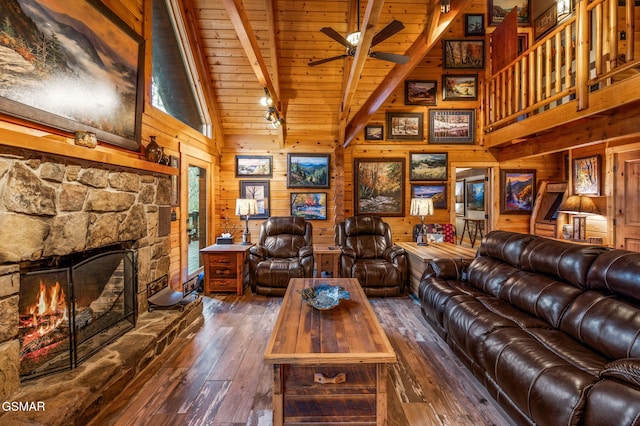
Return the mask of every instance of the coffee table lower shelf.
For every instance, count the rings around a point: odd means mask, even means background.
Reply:
[[[323,425],[356,425],[373,425],[386,424],[387,410],[387,364],[364,364],[304,366],[284,364],[273,364],[273,395],[274,425],[302,425],[306,424]]]

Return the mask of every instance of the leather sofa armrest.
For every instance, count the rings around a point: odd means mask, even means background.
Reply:
[[[447,280],[455,280],[462,281],[466,280],[466,270],[469,266],[470,260],[466,259],[435,259],[430,261],[421,278],[421,280],[432,277]]]
[[[385,250],[383,253],[383,257],[390,262],[395,263],[395,261],[398,256],[402,256],[406,255],[406,251],[402,248],[398,246],[394,245]]]
[[[305,258],[303,257],[313,256],[313,247],[311,246],[305,246],[301,248],[300,249],[298,254],[299,258]]]
[[[640,387],[640,358],[626,358],[613,361],[605,365],[603,369],[599,374],[600,378],[610,378],[629,383],[637,387]]]
[[[344,246],[339,249],[341,249],[341,253],[344,257],[345,256],[355,259],[356,258],[356,254],[354,250],[350,248]]]

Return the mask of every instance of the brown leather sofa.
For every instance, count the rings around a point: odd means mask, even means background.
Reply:
[[[640,421],[640,253],[589,245],[582,245],[523,234],[494,230],[484,238],[474,260],[433,260],[422,277],[418,292],[423,315],[516,423],[526,425],[638,425]]]
[[[312,229],[312,224],[300,217],[285,216],[281,217],[271,217],[261,224],[258,243],[250,248],[248,258],[250,285],[253,293],[270,296],[283,296],[291,278],[302,278],[313,277],[314,258],[313,254]]]
[[[339,271],[340,277],[358,279],[367,296],[397,296],[403,293],[407,282],[408,276],[407,256],[405,250],[393,244],[390,226],[378,216],[356,216],[348,218],[343,222],[337,224],[335,229],[336,243],[340,246]]]

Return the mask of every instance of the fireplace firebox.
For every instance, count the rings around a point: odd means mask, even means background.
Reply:
[[[20,375],[22,380],[27,380],[63,370],[74,368],[113,340],[135,327],[137,279],[137,255],[135,250],[119,246],[105,249],[22,265],[19,295],[19,321],[18,334],[20,345]]]

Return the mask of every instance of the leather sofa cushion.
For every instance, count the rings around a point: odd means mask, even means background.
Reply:
[[[585,407],[584,413],[583,424],[590,425],[613,425],[636,426],[640,425],[640,388],[631,387],[615,380],[602,380],[595,384],[590,391]]]
[[[390,243],[390,237],[384,221],[377,217],[369,216],[357,216],[346,218],[344,226],[344,245],[354,251],[357,259],[370,259],[381,258],[388,247]]]
[[[517,272],[518,269],[492,257],[475,257],[469,267],[467,277],[469,283],[488,294],[498,297],[502,287],[508,278]]]
[[[353,277],[357,278],[363,287],[383,287],[393,283],[401,282],[401,273],[400,269],[390,262],[380,259],[362,259],[354,264],[352,268]]]
[[[509,277],[500,290],[499,297],[514,306],[538,318],[542,319],[557,329],[563,314],[569,305],[582,291],[578,288],[554,278],[530,272],[519,271]]]
[[[299,259],[277,258],[271,258],[259,262],[256,267],[256,274],[257,282],[264,286],[286,288],[290,278],[302,278],[305,276],[303,266]]]
[[[484,237],[483,242],[478,251],[478,256],[487,256],[504,261],[515,267],[520,267],[520,259],[523,249],[536,237],[532,235],[518,234],[505,231],[493,231]]]
[[[595,260],[587,277],[587,284],[588,288],[618,294],[637,302],[640,302],[640,295],[637,284],[640,279],[637,271],[640,271],[640,253],[632,253],[612,250],[604,253]]]
[[[494,331],[486,338],[483,344],[486,372],[519,409],[539,426],[575,425],[580,424],[580,409],[584,406],[586,394],[591,385],[597,381],[597,377],[581,369],[549,349],[527,331],[515,328],[505,328]],[[558,340],[565,340],[561,345],[574,346],[573,353],[579,353],[579,344],[567,336],[561,337],[561,333],[553,330],[544,330],[548,333],[558,333]]]
[[[627,358],[618,360],[608,363],[600,373],[600,377],[607,378],[613,378],[633,384],[640,389],[640,359],[636,358]]]
[[[639,308],[615,297],[594,291],[586,291],[575,299],[562,318],[560,329],[602,354],[610,360],[624,358],[640,358],[640,312]]]
[[[526,271],[533,271],[540,274],[548,275],[567,282],[581,288],[586,288],[586,276],[589,269],[596,257],[608,249],[604,247],[581,245],[565,242],[540,238],[532,241],[523,251],[521,262],[521,268]]]

